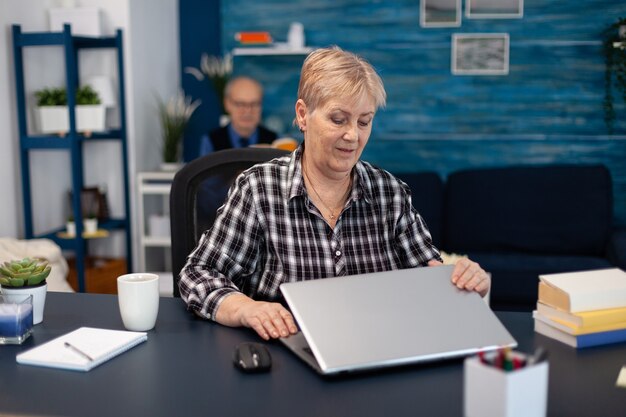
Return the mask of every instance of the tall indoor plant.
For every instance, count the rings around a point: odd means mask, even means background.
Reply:
[[[616,87],[621,98],[626,104],[626,18],[619,18],[616,22],[608,27],[604,32],[603,44],[605,56],[605,96],[604,100],[605,122],[609,134],[613,133],[616,116],[614,105],[613,88]]]
[[[5,262],[0,267],[0,289],[3,296],[9,297],[13,296],[32,295],[33,299],[33,324],[37,324],[43,321],[43,314],[47,289],[46,279],[51,272],[51,268],[47,262],[25,257],[24,259]]]
[[[185,72],[194,76],[199,81],[203,81],[205,78],[210,83],[217,97],[222,114],[225,114],[224,103],[225,87],[232,73],[233,66],[232,61],[232,56],[228,54],[221,58],[216,56],[210,55],[203,53],[201,57],[200,68],[188,67],[185,68]]]
[[[181,160],[182,141],[184,132],[188,122],[195,110],[200,104],[200,100],[192,101],[191,97],[187,97],[182,91],[178,91],[176,95],[170,98],[167,103],[159,100],[159,113],[162,132],[162,156],[164,164],[178,164]]]

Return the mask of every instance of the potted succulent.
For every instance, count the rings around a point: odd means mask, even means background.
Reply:
[[[59,134],[63,137],[69,129],[69,117],[67,103],[67,96],[65,88],[46,88],[35,92],[37,106],[36,111],[40,132],[47,134]],[[76,127],[77,131],[89,136],[94,132],[105,130],[105,125],[106,107],[102,104],[97,92],[87,85],[77,89],[76,94]]]
[[[76,226],[75,224],[73,215],[69,215],[66,224],[66,232],[68,236],[72,237],[76,235]]]
[[[168,100],[168,102],[159,101],[159,113],[162,130],[162,154],[163,160],[162,169],[166,170],[177,169],[181,159],[181,155],[183,135],[190,117],[201,102],[198,100],[192,102],[191,98],[186,96],[182,91],[178,91],[176,95]]]
[[[613,134],[613,128],[616,117],[614,105],[613,88],[615,87],[624,102],[626,103],[626,18],[619,18],[616,22],[609,26],[604,32],[604,42],[603,42],[605,57],[605,95],[604,102],[605,122],[609,134]]]
[[[40,262],[38,259],[28,258],[6,262],[0,266],[0,290],[5,297],[32,295],[33,299],[33,323],[37,324],[43,321],[43,314],[47,289],[46,279],[51,271],[51,267],[44,261]]]
[[[84,228],[84,232],[87,234],[94,234],[97,232],[98,226],[98,220],[95,214],[93,213],[89,213],[85,219],[83,221]]]

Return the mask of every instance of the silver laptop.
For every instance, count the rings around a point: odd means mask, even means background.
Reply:
[[[281,284],[280,288],[301,330],[298,334],[280,340],[320,374],[333,374],[457,357],[507,346],[514,347],[518,344],[478,294],[457,289],[451,282],[452,265],[408,269],[335,278],[330,278]]]

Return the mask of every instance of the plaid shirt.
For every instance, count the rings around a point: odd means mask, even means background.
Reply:
[[[213,227],[204,233],[180,274],[179,287],[183,298],[191,310],[204,317],[213,319],[222,299],[235,292],[241,292],[256,300],[281,301],[279,285],[286,282],[368,273],[423,266],[431,259],[441,259],[438,250],[433,246],[430,234],[423,219],[412,206],[409,187],[388,173],[360,160],[353,170],[353,188],[333,230],[326,222],[319,211],[308,198],[301,170],[302,146],[292,154],[252,167],[241,174],[230,189],[226,202],[219,210]]]

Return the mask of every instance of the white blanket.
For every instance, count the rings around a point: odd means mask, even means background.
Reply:
[[[20,240],[12,238],[0,237],[0,262],[22,259],[26,257],[46,259],[51,267],[51,272],[47,279],[48,287],[48,291],[67,292],[74,292],[67,280],[69,268],[65,259],[62,255],[61,248],[51,240],[47,239],[42,239]]]

